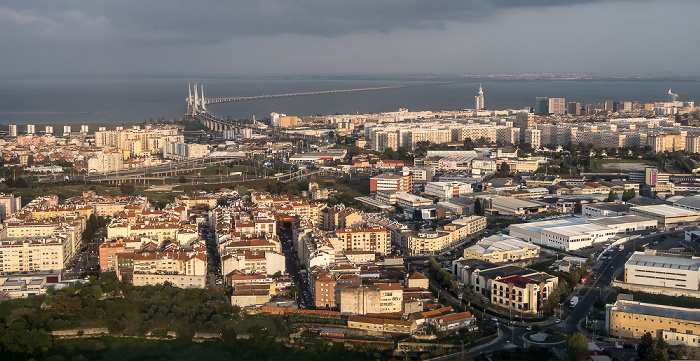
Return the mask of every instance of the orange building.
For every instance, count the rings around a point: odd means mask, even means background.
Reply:
[[[323,272],[318,274],[317,274],[314,285],[314,294],[315,306],[318,308],[336,308],[336,280],[327,273]]]

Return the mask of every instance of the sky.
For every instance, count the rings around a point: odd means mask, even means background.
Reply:
[[[222,0],[200,1],[158,0],[96,0],[16,1],[0,0],[0,78],[103,76],[194,76],[412,74],[436,73],[453,74],[502,73],[618,73],[700,74],[700,20],[700,0],[314,0]]]

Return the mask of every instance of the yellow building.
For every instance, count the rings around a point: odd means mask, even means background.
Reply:
[[[335,242],[333,245],[336,250],[363,251],[370,251],[384,255],[389,254],[391,237],[389,232],[386,228],[378,227],[355,229],[348,228],[336,230],[335,233],[339,242]]]
[[[537,258],[540,253],[540,247],[532,243],[524,241],[514,237],[506,235],[493,235],[482,240],[464,250],[464,258],[471,259],[478,259],[497,263],[499,262],[516,261]]]
[[[685,345],[695,347],[700,347],[700,310],[644,303],[627,300],[620,299],[613,305],[608,305],[606,311],[606,327],[609,331],[610,335],[624,338],[639,339],[648,331],[654,338],[661,338],[671,345]]]
[[[279,126],[282,127],[286,127],[298,125],[299,121],[298,117],[294,116],[284,116],[279,118]]]

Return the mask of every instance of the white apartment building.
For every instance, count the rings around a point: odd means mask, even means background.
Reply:
[[[65,255],[73,255],[70,252],[70,245],[63,238],[56,236],[47,238],[31,240],[31,241],[14,240],[0,241],[0,274],[6,274],[20,272],[35,272],[63,270],[66,259]]]
[[[98,154],[91,158],[87,159],[88,173],[106,173],[114,171],[118,171],[123,169],[123,155],[120,153],[109,153],[105,154]]]
[[[209,147],[204,144],[189,144],[178,142],[174,142],[166,141],[163,150],[163,157],[167,159],[189,159],[204,158],[208,155],[209,151]]]
[[[442,199],[447,199],[451,198],[458,197],[462,194],[472,193],[472,188],[470,184],[458,182],[427,182],[425,186],[425,193],[428,195],[441,198]]]
[[[232,252],[221,257],[222,274],[227,275],[234,271],[238,271],[247,274],[253,274],[272,275],[278,272],[285,273],[285,258],[283,254],[272,251],[242,251],[240,252]]]

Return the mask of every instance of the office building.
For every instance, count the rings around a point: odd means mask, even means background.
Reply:
[[[661,287],[678,288],[697,291],[700,285],[700,257],[695,257],[658,252],[655,250],[647,250],[643,252],[635,252],[625,264],[625,271],[624,275],[626,283]]]
[[[611,336],[638,340],[647,332],[651,333],[653,338],[659,338],[671,345],[684,345],[694,347],[700,347],[700,310],[662,305],[637,302],[630,300],[619,299],[614,305],[607,305],[605,324]]]
[[[425,194],[430,196],[437,197],[441,199],[448,199],[458,197],[463,194],[472,193],[472,188],[470,184],[459,182],[427,182],[425,186]]]
[[[569,102],[567,112],[568,110],[568,114],[573,115],[581,115],[581,103],[577,102]]]
[[[690,222],[697,222],[700,218],[700,213],[690,210],[678,207],[667,205],[656,205],[652,206],[638,206],[630,208],[630,213],[633,215],[637,215],[657,220],[659,224],[659,227],[666,227],[680,225]]]
[[[409,192],[413,190],[413,176],[406,172],[402,173],[394,172],[386,172],[370,178],[370,193],[375,194],[379,191],[404,191]]]
[[[564,115],[566,112],[566,106],[565,99],[563,98],[549,98],[548,110],[550,114],[559,115]]]
[[[548,115],[549,113],[549,98],[545,97],[537,97],[535,103],[535,114],[540,115]]]

